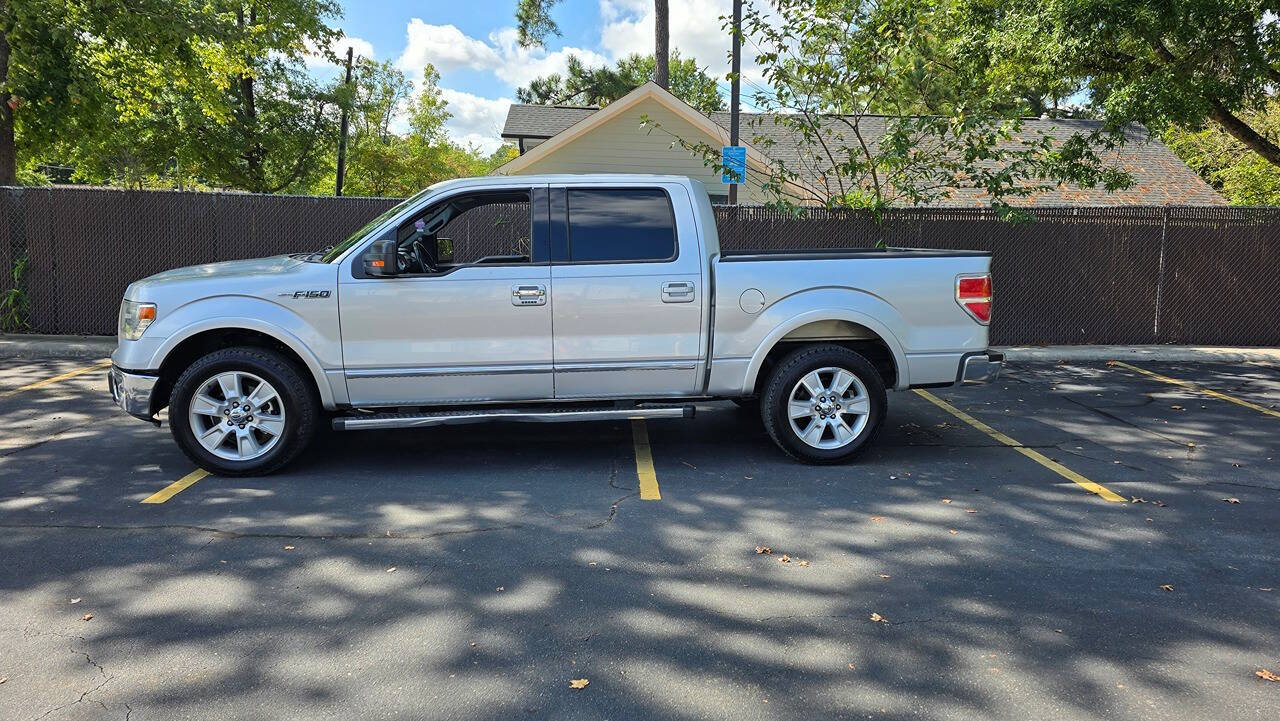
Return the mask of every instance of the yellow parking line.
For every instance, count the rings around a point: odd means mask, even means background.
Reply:
[[[1125,503],[1126,499],[1036,451],[1023,445],[1011,437],[998,431],[945,401],[926,391],[917,389],[915,393],[999,442],[1014,449],[1025,456],[1108,501]]]
[[[23,392],[36,389],[78,376],[103,369],[112,363],[108,358],[87,367],[82,368],[9,390],[0,392],[0,398],[8,398]]]
[[[632,419],[632,425],[637,475],[639,480],[640,496],[641,500],[660,500],[661,496],[655,471],[648,436],[646,422],[642,419]]]
[[[158,504],[163,503],[210,474],[202,469],[196,469],[182,478],[172,483],[164,488],[141,501],[144,504]]]
[[[1110,364],[1122,367],[1148,376],[1169,384],[1175,385],[1216,398],[1240,405],[1280,419],[1280,411],[1275,410],[1210,389],[1182,380],[1166,376],[1119,361],[1111,361]]]

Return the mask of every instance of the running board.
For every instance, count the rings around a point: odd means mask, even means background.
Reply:
[[[671,406],[620,408],[613,407],[585,409],[580,407],[555,410],[484,409],[476,410],[441,411],[429,413],[385,413],[339,417],[332,420],[333,430],[365,430],[425,427],[495,421],[522,422],[572,422],[667,418],[693,418],[695,409],[693,405]]]

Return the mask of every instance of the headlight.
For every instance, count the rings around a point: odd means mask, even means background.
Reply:
[[[139,339],[156,318],[157,306],[153,303],[141,303],[124,299],[121,305],[118,328],[120,338],[127,340],[135,340]]]

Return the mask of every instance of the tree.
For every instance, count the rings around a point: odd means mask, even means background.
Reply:
[[[1029,77],[1086,90],[1107,120],[1114,125],[1137,121],[1158,132],[1173,124],[1194,129],[1209,121],[1272,165],[1280,167],[1280,137],[1259,124],[1280,90],[1280,25],[1274,0],[964,0],[964,4],[985,19],[975,30],[990,38],[999,51],[992,78]]]
[[[450,115],[438,84],[440,75],[431,65],[425,66],[420,94],[411,99],[412,86],[402,71],[391,64],[361,59],[356,68],[351,98],[342,99],[349,104],[352,121],[345,190],[350,195],[405,197],[433,183],[449,178],[487,174],[511,157],[506,145],[488,157],[473,148],[459,146],[447,137],[445,125]],[[328,188],[326,175],[323,187],[316,192],[325,192]]]
[[[654,57],[634,54],[618,61],[615,67],[588,68],[575,56],[570,56],[566,75],[555,74],[534,79],[528,86],[517,89],[517,97],[522,103],[543,104],[605,105],[621,97],[653,77],[655,70]],[[725,106],[716,82],[693,58],[682,58],[677,50],[672,52],[670,60],[671,75],[670,89],[672,93],[703,113],[723,110]]]
[[[517,0],[516,16],[519,42],[524,47],[543,45],[548,36],[560,34],[558,26],[551,17],[550,10],[560,0]],[[665,89],[670,88],[669,17],[668,0],[654,0],[655,14],[655,60],[652,78],[656,84]]]
[[[1234,205],[1280,205],[1280,168],[1270,163],[1243,143],[1215,124],[1207,123],[1204,127],[1192,130],[1171,124],[1160,136],[1180,158],[1223,195]],[[1280,137],[1280,101],[1273,100],[1264,112],[1244,115],[1244,121],[1267,137]]]
[[[742,31],[758,49],[757,59],[769,87],[756,91],[753,104],[766,111],[746,129],[751,143],[767,154],[776,137],[767,126],[781,126],[796,142],[765,171],[747,179],[785,205],[803,202],[878,210],[890,205],[918,205],[944,199],[960,188],[977,188],[1006,216],[1018,215],[1010,201],[1068,182],[1083,186],[1125,187],[1132,180],[1123,172],[1105,165],[1093,148],[1116,141],[1100,132],[1067,137],[1029,136],[1020,120],[1026,109],[1023,83],[991,84],[989,70],[993,59],[985,40],[963,30],[970,18],[956,11],[955,0],[847,0],[814,4],[811,0],[771,0],[766,8],[749,0],[744,6]],[[718,167],[720,148],[676,138],[676,142]]]

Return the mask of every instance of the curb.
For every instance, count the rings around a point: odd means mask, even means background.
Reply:
[[[23,335],[19,334],[0,334],[0,358],[21,359],[100,359],[109,357],[115,349],[117,342],[115,337],[106,336]]]
[[[1280,365],[1280,348],[1176,346],[1154,345],[1122,346],[1106,345],[1085,345],[1081,346],[1021,346],[993,348],[1004,353],[1007,362],[1057,362],[1061,361],[1096,362],[1115,360],[1130,362],[1252,363],[1266,363]]]

